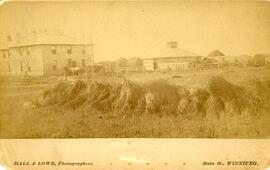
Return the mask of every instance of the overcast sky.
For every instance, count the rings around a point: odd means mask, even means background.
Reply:
[[[91,39],[95,45],[95,60],[98,61],[102,60],[115,59],[119,57],[144,57],[149,51],[165,47],[167,41],[176,40],[180,48],[202,55],[207,55],[216,48],[227,55],[233,55],[248,54],[253,55],[257,53],[270,53],[270,3],[264,2],[255,2],[251,3],[241,2],[236,3],[224,2],[134,2],[45,2],[8,2],[0,7],[0,33],[3,35],[10,33],[20,33],[37,29],[67,29],[85,33],[91,36]]]

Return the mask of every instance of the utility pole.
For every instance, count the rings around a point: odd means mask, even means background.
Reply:
[[[93,51],[90,57],[90,68],[91,66],[90,71],[91,72],[90,75],[91,77],[89,82],[88,77],[89,76],[88,73],[88,67],[86,67],[86,82],[88,86],[87,90],[89,94],[90,90],[90,86],[93,82],[94,72],[94,56]]]
[[[68,70],[67,66],[65,67],[64,68],[64,79],[66,82],[67,78],[67,70]]]
[[[88,76],[88,66],[85,66],[85,79],[87,82]]]
[[[94,74],[94,54],[92,52],[92,58],[91,59],[92,61],[91,64],[92,62],[91,73],[92,71],[91,76],[91,84],[93,82]]]

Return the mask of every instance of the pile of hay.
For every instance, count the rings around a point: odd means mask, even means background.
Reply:
[[[104,113],[111,112],[132,113],[141,114],[146,113],[153,114],[186,115],[190,117],[197,117],[214,116],[218,118],[223,113],[231,115],[240,114],[244,112],[260,112],[262,105],[262,100],[265,100],[270,97],[267,95],[260,97],[262,94],[261,88],[265,92],[269,93],[269,84],[261,84],[258,82],[251,84],[249,88],[240,87],[233,84],[220,77],[213,77],[209,82],[207,87],[190,91],[185,88],[172,84],[165,80],[159,80],[145,84],[139,84],[126,80],[122,82],[105,83],[95,82],[87,83],[83,81],[79,80],[74,83],[66,82],[62,82],[58,84],[53,88],[44,92],[39,101],[39,106],[53,105],[57,106],[61,106],[73,109],[83,109],[87,112],[91,112],[96,111]]]
[[[150,113],[152,114],[157,113],[172,114],[176,114],[179,101],[183,97],[188,95],[189,92],[185,89],[181,87],[173,85],[164,80],[159,80],[146,84],[140,85],[130,81],[126,80],[120,83],[101,83],[97,82],[89,83],[79,80],[73,84],[69,82],[61,82],[51,89],[44,91],[43,95],[39,99],[39,105],[42,106],[50,105],[61,106],[73,109],[83,109],[87,108],[88,111],[95,110],[103,112],[108,112],[119,111],[128,113],[132,112],[139,113]]]
[[[73,84],[65,82],[62,82],[58,84],[50,90],[48,90],[44,91],[43,95],[39,98],[39,104],[44,105],[53,105],[73,107],[73,109],[76,105],[76,101],[78,101],[78,98],[82,99],[83,94],[87,93],[86,92],[87,86],[84,82],[79,80],[80,81],[77,81]]]
[[[208,86],[208,90],[212,96],[219,98],[224,104],[225,106],[226,112],[227,112],[234,115],[235,114],[240,114],[242,111],[246,106],[247,102],[245,98],[245,95],[242,95],[245,93],[244,89],[233,84],[227,81],[221,77],[212,77],[214,78],[210,79]]]
[[[262,112],[263,106],[267,105],[266,101],[269,101],[270,91],[269,93],[270,87],[268,82],[255,81],[251,83],[249,81],[249,89],[245,86],[241,87],[233,84],[227,81],[221,77],[214,77],[210,79],[206,88],[200,89],[195,90],[187,96],[183,98],[179,101],[178,109],[178,113],[184,115],[188,115],[191,117],[198,117],[213,116],[219,118],[221,114],[226,114],[231,116],[240,114],[245,113],[255,115],[257,115]]]

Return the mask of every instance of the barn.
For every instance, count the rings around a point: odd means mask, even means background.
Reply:
[[[146,71],[161,70],[173,70],[177,71],[189,69],[193,68],[195,63],[199,62],[202,56],[182,49],[178,48],[178,43],[175,41],[169,41],[171,42],[167,42],[167,47],[161,49],[156,51],[153,57],[144,59],[143,62],[144,68]]]
[[[253,56],[253,65],[256,66],[261,66],[270,64],[270,54],[257,54]]]

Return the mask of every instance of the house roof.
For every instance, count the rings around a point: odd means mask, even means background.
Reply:
[[[90,42],[87,42],[81,38],[64,35],[59,35],[41,34],[36,34],[38,35],[33,35],[26,37],[22,37],[19,39],[13,39],[10,41],[1,41],[0,44],[0,49],[6,49],[10,48],[26,46],[45,45],[94,45]]]
[[[38,44],[26,44],[14,46],[8,47],[11,48],[25,47],[34,46],[49,45],[63,45],[78,46],[83,46],[92,45],[94,44],[80,43],[82,44],[77,43],[79,44],[71,43],[60,43],[62,44],[58,43],[40,43]]]

